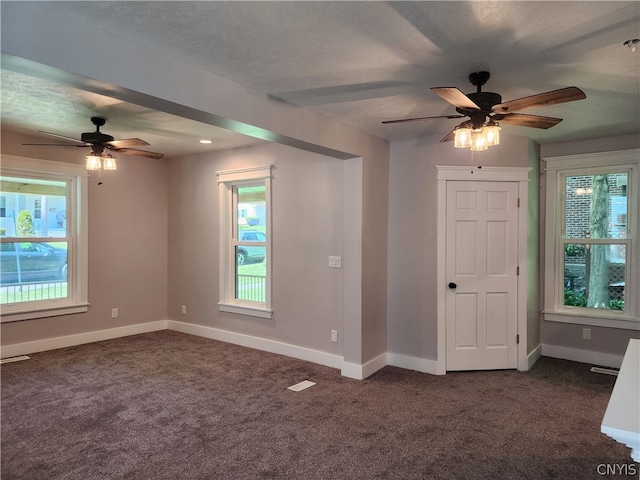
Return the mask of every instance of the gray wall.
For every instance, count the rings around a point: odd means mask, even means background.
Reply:
[[[343,269],[328,268],[328,255],[343,255],[343,187],[343,161],[274,144],[259,146],[169,160],[169,266],[168,315],[170,319],[268,339],[335,354],[342,354],[343,319]],[[266,319],[218,312],[219,266],[219,203],[216,171],[273,164],[272,194],[273,282],[273,319]],[[331,329],[339,330],[339,343],[330,342]],[[187,305],[187,315],[181,315],[182,304]]]

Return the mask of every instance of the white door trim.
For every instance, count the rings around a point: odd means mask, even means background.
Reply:
[[[436,374],[446,374],[446,227],[447,181],[499,181],[518,182],[518,195],[520,199],[520,207],[518,213],[518,260],[519,270],[517,300],[517,330],[519,337],[519,342],[517,346],[518,370],[528,370],[527,347],[527,249],[528,175],[531,167],[445,166],[436,166],[438,187],[437,236],[437,300],[437,347]]]

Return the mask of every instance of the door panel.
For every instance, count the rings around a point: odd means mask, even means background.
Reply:
[[[446,303],[446,370],[500,369],[517,367],[517,254],[518,216],[517,205],[518,183],[512,182],[449,181],[447,185],[447,237],[446,270],[447,282],[455,283],[457,287],[448,289]]]

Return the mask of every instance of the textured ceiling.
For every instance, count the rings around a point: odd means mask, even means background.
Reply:
[[[633,53],[621,43],[630,38],[640,37],[640,2],[597,2],[261,2],[42,2],[43,8],[151,48],[261,92],[301,106],[383,138],[395,140],[447,134],[459,121],[440,119],[408,124],[382,125],[380,121],[408,117],[455,114],[454,108],[428,89],[433,86],[455,86],[467,93],[476,90],[466,79],[471,72],[488,69],[492,77],[482,90],[500,93],[504,101],[573,85],[583,89],[588,99],[526,111],[530,113],[565,118],[549,131],[506,125],[503,132],[528,136],[541,143],[640,132],[640,50]],[[201,133],[212,136],[211,126],[204,130],[195,123],[101,96],[5,72],[2,78],[2,121],[4,126],[70,134],[93,130],[88,119],[98,110],[110,119],[104,131],[117,137],[137,136],[150,142],[154,150],[179,151]],[[215,135],[216,148],[227,148],[256,141],[220,130]]]

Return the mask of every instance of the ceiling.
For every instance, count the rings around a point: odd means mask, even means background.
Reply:
[[[640,3],[611,1],[533,2],[480,1],[468,2],[261,2],[131,2],[54,1],[41,3],[41,7],[139,44],[162,51],[192,65],[287,102],[293,103],[390,141],[444,135],[462,120],[442,119],[383,126],[382,120],[455,114],[455,108],[430,91],[429,87],[457,87],[467,94],[476,90],[467,80],[470,72],[488,70],[492,76],[482,90],[500,93],[505,101],[570,86],[581,87],[588,99],[526,111],[527,113],[564,118],[563,122],[548,130],[505,125],[502,134],[525,135],[542,144],[640,132],[640,45],[635,53],[622,42],[640,36]],[[253,144],[256,139],[104,96],[3,69],[1,122],[4,129],[33,133],[47,131],[78,138],[81,132],[94,131],[89,119],[94,114],[108,119],[102,131],[118,138],[140,137],[152,145],[146,149],[172,156]],[[208,147],[197,143],[202,137],[213,141]],[[49,144],[53,138],[42,136]]]

